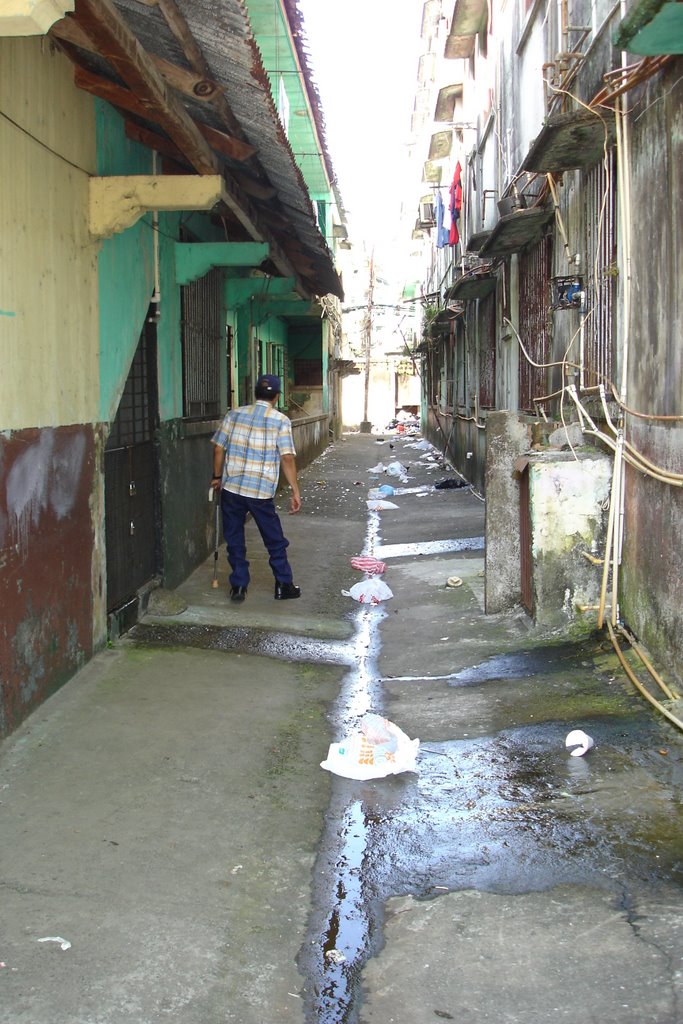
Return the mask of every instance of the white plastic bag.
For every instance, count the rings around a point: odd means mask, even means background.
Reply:
[[[382,499],[371,499],[366,502],[368,510],[373,511],[381,511],[395,509],[399,508],[399,506],[390,501]]]
[[[367,495],[368,499],[384,499],[394,495],[394,488],[386,483],[378,487],[370,488]]]
[[[394,595],[388,585],[379,578],[375,577],[358,582],[353,585],[349,591],[342,590],[342,595],[351,597],[360,603],[369,604],[377,604],[382,601],[391,599]]]
[[[390,463],[386,468],[386,472],[388,475],[395,476],[402,478],[406,477],[407,470],[406,467],[399,462],[395,461]]]
[[[364,716],[360,724],[360,731],[329,747],[327,759],[320,764],[322,768],[343,777],[360,780],[379,778],[408,771],[417,772],[416,760],[419,749],[419,739],[411,740],[398,726],[378,715],[370,713]]]

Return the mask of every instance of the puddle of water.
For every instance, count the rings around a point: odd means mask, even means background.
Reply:
[[[496,655],[475,666],[460,671],[450,676],[450,685],[475,685],[479,683],[503,679],[518,679],[530,677],[539,674],[547,675],[559,671],[568,671],[575,668],[583,662],[584,657],[574,644],[558,644],[554,646],[548,645],[538,650],[529,650],[503,655]]]
[[[485,550],[485,537],[475,537],[437,541],[430,541],[401,544],[381,545],[376,548],[375,553],[378,558],[385,559],[395,557],[415,556],[437,554],[459,551],[476,550]]]
[[[154,624],[138,623],[129,633],[129,639],[139,646],[167,647],[184,646],[212,650],[230,651],[265,656],[293,662],[353,664],[355,656],[355,644],[351,642],[337,642],[273,632],[246,627],[225,627],[190,624]]]
[[[369,942],[369,918],[363,895],[363,879],[362,870],[368,835],[368,824],[361,801],[353,800],[345,810],[339,830],[340,849],[332,869],[334,877],[334,900],[318,955],[317,969],[321,980],[314,1007],[315,1021],[321,1024],[347,1021],[352,1010],[360,963],[364,958]]]

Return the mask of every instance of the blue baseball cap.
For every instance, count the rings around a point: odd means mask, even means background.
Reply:
[[[263,374],[257,379],[256,388],[265,388],[272,391],[276,394],[281,393],[281,382],[279,377],[271,374]]]

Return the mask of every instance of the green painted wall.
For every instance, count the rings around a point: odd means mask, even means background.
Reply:
[[[153,233],[151,215],[147,215],[131,228],[102,242],[98,262],[100,306],[100,420],[107,422],[113,420],[142,328],[154,287]],[[123,120],[108,103],[96,101],[97,173],[101,175],[152,174],[152,155],[150,151],[126,138]]]

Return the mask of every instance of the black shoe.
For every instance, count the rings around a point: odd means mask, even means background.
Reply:
[[[285,583],[276,581],[275,586],[274,598],[277,600],[295,599],[300,597],[301,593],[300,588],[292,583]]]
[[[230,592],[230,600],[234,602],[244,602],[247,592],[247,586],[232,586]]]

